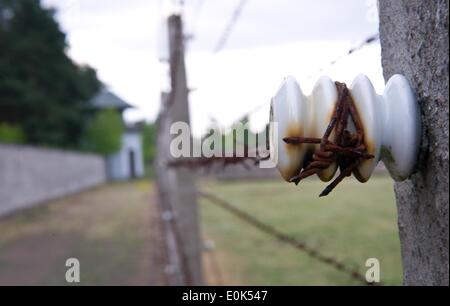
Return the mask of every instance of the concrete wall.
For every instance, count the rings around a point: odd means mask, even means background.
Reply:
[[[23,146],[0,144],[0,216],[21,209],[52,199],[74,193],[93,186],[104,183],[106,179],[106,172],[104,159],[97,155]]]

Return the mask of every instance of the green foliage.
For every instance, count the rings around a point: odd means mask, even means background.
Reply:
[[[142,132],[143,148],[144,162],[148,165],[152,163],[155,157],[156,153],[156,125],[153,123],[148,123],[144,125]]]
[[[9,143],[14,143],[16,144],[24,142],[25,137],[24,136],[22,131],[19,127],[15,126],[5,123],[0,123],[0,142]]]
[[[112,109],[106,109],[97,113],[88,126],[84,145],[84,149],[100,154],[107,155],[117,152],[121,146],[121,137],[124,131],[123,123],[120,114],[116,111]]]
[[[54,11],[42,8],[39,0],[0,0],[0,110],[0,122],[6,122],[20,127],[26,136],[26,142],[33,144],[70,148],[76,148],[79,144],[92,111],[87,101],[101,88],[94,69],[88,67],[79,67],[66,55],[65,50],[67,46],[64,33],[60,29],[54,18]]]

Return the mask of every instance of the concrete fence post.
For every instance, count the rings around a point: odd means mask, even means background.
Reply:
[[[398,223],[401,245],[405,285],[449,285],[449,163],[449,68],[448,53],[449,49],[448,28],[448,0],[429,1],[417,0],[379,0],[380,34],[384,77],[387,81],[394,73],[400,73],[407,77],[415,91],[421,108],[423,134],[421,151],[416,173],[404,182],[395,183],[398,214]]]

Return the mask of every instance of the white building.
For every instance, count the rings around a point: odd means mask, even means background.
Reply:
[[[126,180],[144,176],[144,166],[141,134],[140,129],[128,127],[125,126],[125,131],[122,137],[122,145],[120,150],[116,153],[106,157],[107,172],[109,180]],[[132,106],[105,88],[102,88],[98,94],[91,101],[94,107],[101,109],[112,108],[117,110],[122,116],[124,110],[132,107]]]

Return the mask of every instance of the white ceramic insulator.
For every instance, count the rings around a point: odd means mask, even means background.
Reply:
[[[364,139],[368,153],[374,155],[373,159],[364,160],[353,173],[359,181],[366,182],[370,177],[377,163],[382,160],[394,180],[400,181],[409,177],[413,173],[417,157],[421,134],[420,115],[420,110],[411,87],[405,77],[397,74],[390,78],[382,95],[376,93],[370,80],[365,75],[359,75],[349,87],[350,92],[356,109],[364,127]],[[271,150],[277,152],[277,167],[283,178],[287,181],[301,170],[306,156],[310,155],[318,148],[318,144],[288,144],[283,141],[284,137],[295,136],[321,138],[326,130],[337,102],[338,96],[335,84],[329,77],[320,77],[309,97],[303,94],[296,80],[292,77],[286,77],[271,102],[271,109],[270,120],[277,123],[277,137],[273,138],[274,130],[270,132],[270,140]],[[332,179],[338,167],[334,164],[318,173],[321,180],[328,181]],[[354,131],[355,127],[352,120],[348,120],[348,129]],[[332,133],[329,139],[334,139]]]

